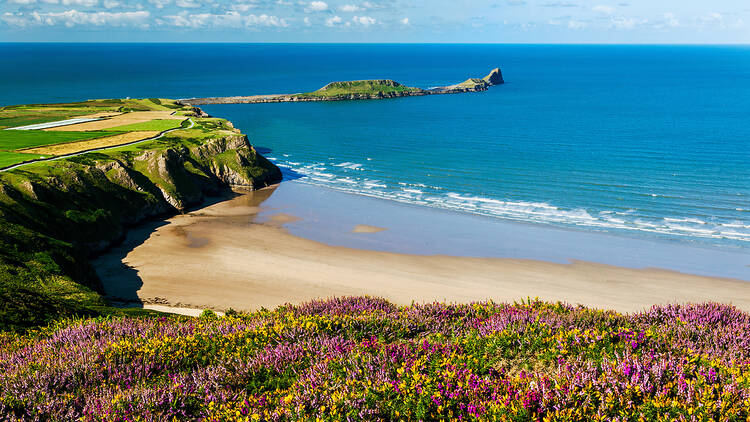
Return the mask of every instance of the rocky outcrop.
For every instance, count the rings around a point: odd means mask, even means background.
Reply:
[[[495,68],[483,79],[491,85],[496,85],[503,84],[504,80],[500,68]]]
[[[427,89],[407,87],[395,81],[388,79],[331,82],[319,90],[311,93],[299,94],[282,94],[243,96],[195,98],[178,100],[182,104],[190,105],[211,104],[235,104],[244,103],[248,104],[261,103],[300,102],[366,100],[429,95],[463,93],[484,91],[492,86],[504,83],[501,70],[496,68],[483,78],[472,78],[458,84]],[[356,92],[333,95],[324,95],[328,91],[335,89],[345,89],[349,86],[364,84],[375,86],[381,86],[395,88],[406,88],[402,90],[389,90],[388,92],[378,91],[370,93],[360,93]]]

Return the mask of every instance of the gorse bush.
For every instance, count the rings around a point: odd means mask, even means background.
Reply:
[[[546,420],[648,420],[745,421],[750,415],[750,315],[730,306],[711,303],[679,306],[661,306],[633,315],[534,301],[514,304],[478,303],[464,305],[430,304],[399,307],[379,298],[360,297],[328,300],[218,318],[207,313],[200,318],[171,317],[82,319],[60,322],[40,330],[0,336],[0,419],[35,420],[199,420],[222,421],[247,420]]]

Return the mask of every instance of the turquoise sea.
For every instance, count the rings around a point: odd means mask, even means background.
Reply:
[[[264,154],[284,168],[288,179],[367,196],[509,220],[746,252],[750,251],[750,46],[400,45],[104,44],[0,44],[0,105],[113,97],[184,97],[306,92],[335,80],[387,78],[424,88],[455,83],[470,77],[482,77],[495,67],[501,67],[507,84],[480,93],[355,102],[204,106],[206,112],[232,120]]]

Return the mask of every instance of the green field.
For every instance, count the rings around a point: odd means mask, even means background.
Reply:
[[[172,110],[183,108],[171,100],[153,98],[155,99],[97,100],[92,100],[81,102],[57,104],[41,104],[21,105],[0,107],[0,128],[13,127],[64,120],[85,115],[104,112],[149,111]]]
[[[105,129],[107,131],[131,132],[132,131],[164,131],[170,129],[176,128],[181,126],[182,121],[174,119],[159,119],[146,122],[136,123]]]
[[[111,136],[116,133],[108,131],[75,132],[67,131],[20,130],[0,130],[0,150],[5,150],[10,151],[22,149],[90,139],[107,136]]]
[[[72,111],[59,110],[49,111],[40,111],[33,109],[31,110],[17,110],[12,112],[0,111],[0,128],[9,128],[56,121],[65,120],[79,116],[95,113],[97,111]]]
[[[43,156],[36,154],[27,154],[12,152],[0,151],[0,168],[6,167],[26,161],[37,159],[43,157]]]

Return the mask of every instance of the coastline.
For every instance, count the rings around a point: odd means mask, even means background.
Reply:
[[[632,268],[574,259],[564,262],[537,259],[455,256],[437,253],[425,254],[386,251],[388,244],[398,238],[399,225],[383,225],[363,217],[333,201],[331,205],[341,217],[355,215],[361,227],[347,223],[349,237],[361,240],[362,247],[341,246],[314,235],[299,236],[300,227],[316,228],[346,243],[346,236],[320,220],[331,216],[319,211],[318,218],[302,211],[310,206],[301,197],[296,206],[284,207],[276,201],[276,187],[244,194],[168,220],[133,229],[125,242],[94,262],[109,297],[129,301],[192,308],[251,310],[333,296],[362,295],[382,296],[398,304],[435,301],[468,302],[480,300],[511,301],[537,297],[544,300],[559,301],[634,313],[656,304],[713,301],[733,304],[750,311],[750,292],[750,283],[727,277],[710,277],[654,268]],[[285,181],[280,187],[298,195],[301,184]],[[321,203],[331,202],[330,192],[313,189],[312,194],[323,196]],[[435,239],[424,238],[425,244]]]
[[[249,104],[295,102],[343,101],[360,100],[375,100],[391,98],[477,92],[485,91],[491,86],[503,84],[504,80],[500,68],[493,68],[485,78],[470,78],[463,82],[451,85],[424,89],[412,87],[407,87],[395,81],[387,79],[363,80],[332,82],[314,92],[289,94],[266,94],[242,96],[191,98],[179,99],[181,103],[193,106],[198,105],[221,104]],[[367,84],[371,85],[370,89],[360,92],[352,87],[360,84]],[[336,92],[331,94],[328,90],[332,90]]]

